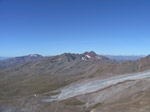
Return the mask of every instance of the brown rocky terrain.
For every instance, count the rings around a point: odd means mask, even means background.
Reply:
[[[43,102],[43,100],[57,93],[58,92],[51,92],[53,91],[69,85],[73,85],[79,83],[89,82],[93,80],[104,79],[109,78],[113,76],[122,75],[129,73],[135,73],[143,71],[150,69],[150,56],[145,57],[136,61],[119,62],[111,60],[108,57],[100,56],[93,52],[86,52],[82,54],[76,54],[66,53],[56,56],[46,57],[37,61],[31,61],[2,69],[0,71],[0,111],[21,112],[115,112],[141,112],[139,111],[148,112],[150,106],[149,93],[150,89],[149,82],[149,78],[140,80],[126,81],[112,86],[102,90],[87,94],[80,95],[75,97],[60,101],[47,102]]]

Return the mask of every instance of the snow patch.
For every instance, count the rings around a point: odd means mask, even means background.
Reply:
[[[37,57],[37,55],[36,54],[32,54],[29,56],[33,57]]]
[[[86,60],[83,56],[82,59],[82,60]]]
[[[87,58],[91,58],[91,56],[87,55],[86,56]]]

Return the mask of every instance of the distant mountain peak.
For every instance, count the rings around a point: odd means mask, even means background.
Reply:
[[[29,54],[31,55],[27,55],[31,57],[36,57],[40,56],[41,58],[41,55],[37,54]]]
[[[54,58],[57,60],[58,58],[61,62],[62,59],[64,62],[79,61],[85,61],[100,62],[109,62],[113,61],[108,58],[107,57],[96,54],[94,51],[89,51],[91,52],[85,52],[82,54],[68,53],[64,53],[60,55],[57,56],[57,58]]]
[[[89,51],[91,52],[86,52],[82,54],[93,56],[96,56],[97,54],[93,51]]]
[[[96,62],[102,61],[100,62],[105,61],[110,61],[110,59],[104,56],[99,55],[93,51],[89,51],[91,52],[87,52],[83,53],[84,58],[83,56],[82,60],[83,60],[98,61]]]
[[[43,58],[43,56],[36,54],[32,54],[25,56],[21,56],[7,59],[2,61],[0,61],[0,68],[4,68],[17,65],[20,64],[24,64],[22,63],[37,61]]]

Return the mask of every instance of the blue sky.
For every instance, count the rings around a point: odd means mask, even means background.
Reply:
[[[18,56],[37,53],[44,55],[54,55],[66,52],[81,53],[85,51],[90,51],[92,50],[100,54],[125,55],[145,55],[150,54],[150,0],[0,0],[0,56]]]

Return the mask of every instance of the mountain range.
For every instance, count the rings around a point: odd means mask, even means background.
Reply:
[[[62,54],[54,56],[44,57],[38,54],[19,57],[9,59],[0,61],[0,98],[0,111],[6,111],[10,110],[18,112],[38,112],[36,111],[43,112],[53,112],[57,111],[66,112],[76,112],[74,111],[83,112],[112,112],[114,111],[119,112],[119,110],[112,109],[106,111],[105,108],[106,107],[112,106],[113,102],[121,105],[123,103],[130,102],[131,93],[133,93],[140,97],[141,93],[140,92],[143,88],[141,87],[146,87],[143,94],[147,95],[149,90],[147,86],[144,86],[150,81],[146,80],[145,83],[141,83],[146,79],[137,81],[126,81],[116,85],[117,86],[112,86],[113,90],[124,96],[121,98],[116,96],[111,101],[105,102],[107,101],[99,102],[103,99],[97,101],[93,100],[98,97],[102,93],[98,91],[93,93],[85,94],[74,97],[62,101],[54,102],[56,101],[47,103],[42,101],[45,99],[56,94],[56,96],[62,88],[66,88],[71,85],[74,87],[78,87],[77,84],[83,84],[87,82],[91,82],[97,80],[102,80],[113,77],[119,76],[123,76],[126,74],[131,74],[138,73],[146,71],[150,69],[150,56],[143,57],[135,61],[123,61],[123,62],[111,59],[105,56],[96,54],[96,53],[92,51],[90,52],[86,52],[81,54],[67,53]],[[111,87],[107,88],[101,92],[107,91],[103,94],[103,98],[110,97],[111,95],[109,91],[111,91]],[[127,94],[125,90],[120,91],[122,88],[126,88],[128,84],[132,85],[130,90],[130,94]],[[136,93],[135,93],[135,89],[137,89],[134,84],[135,82],[142,88]],[[138,112],[138,104],[132,103],[131,108],[136,108],[135,111]],[[124,107],[118,107],[122,109],[123,112]],[[87,104],[91,101],[94,101],[90,104]],[[143,99],[139,99],[138,101],[145,100]],[[146,108],[145,107],[144,103],[142,108]],[[116,90],[117,87],[121,89]],[[150,104],[149,100],[146,101]]]
[[[125,56],[121,55],[123,56],[119,55],[118,56],[116,55],[117,56],[113,55],[99,55],[92,51],[90,52],[86,52],[82,54],[79,54],[84,56],[80,59],[84,60],[88,60],[99,61],[101,60],[101,62],[103,61],[114,60],[122,62],[125,61],[135,61],[145,56],[141,55],[137,56]],[[43,58],[44,58],[44,56],[37,54],[29,54],[31,55],[16,57],[9,58],[7,57],[0,57],[0,68],[3,68],[16,65],[19,64],[21,64],[27,62],[33,61],[37,61]]]
[[[36,61],[40,60],[44,58],[43,56],[37,54],[34,54],[25,56],[11,58],[4,60],[0,61],[0,68],[6,68],[12,66],[19,65],[17,64],[22,64],[28,62]],[[97,62],[95,61],[104,62],[111,61],[110,59],[104,56],[99,55],[92,51],[90,52],[86,52],[82,54],[77,54],[65,53],[59,56],[62,57],[66,56],[68,58],[68,62],[69,61],[73,60],[78,59],[86,61],[92,61]],[[49,56],[52,57],[54,56]],[[56,57],[58,57],[57,55]]]

